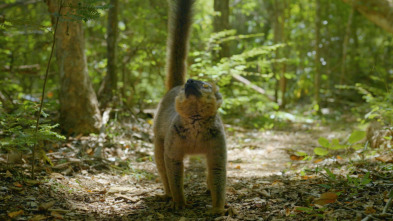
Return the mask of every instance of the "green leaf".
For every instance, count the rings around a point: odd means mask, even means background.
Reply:
[[[297,151],[296,154],[298,156],[307,156],[307,153],[301,151]]]
[[[333,173],[327,168],[325,168],[325,170],[329,177],[333,179],[334,181],[336,179],[336,175]]]
[[[328,148],[330,147],[330,143],[329,140],[325,139],[327,138],[321,137],[318,139],[318,143],[323,147]]]
[[[384,137],[384,139],[388,140],[392,140],[392,136],[388,137]]]
[[[332,142],[330,149],[335,150],[345,149],[347,147],[344,145],[340,144],[338,139],[333,139]]]
[[[366,132],[364,131],[354,131],[350,136],[348,140],[348,142],[352,144],[358,142],[363,139],[366,135]]]
[[[356,144],[352,146],[351,147],[355,150],[359,150],[363,148],[364,147],[360,144]]]
[[[324,184],[318,184],[318,185],[327,189],[330,189],[332,187],[330,185]]]
[[[318,147],[316,148],[314,148],[314,153],[320,156],[324,156],[328,154],[329,152],[327,149]]]
[[[366,185],[370,183],[372,180],[368,177],[370,176],[370,172],[367,172],[364,176],[361,182],[362,185]]]
[[[296,207],[296,210],[299,211],[308,213],[312,213],[313,211],[313,209],[312,208],[304,207]]]

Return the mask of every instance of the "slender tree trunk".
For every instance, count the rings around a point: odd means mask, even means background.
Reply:
[[[101,87],[99,91],[99,98],[101,107],[106,107],[110,101],[113,101],[113,97],[116,96],[118,79],[117,75],[116,62],[116,49],[117,41],[118,19],[118,0],[110,0],[111,7],[108,12],[107,38],[107,72]]]
[[[342,49],[343,47],[342,55],[341,68],[340,85],[344,84],[345,77],[346,73],[346,61],[348,45],[349,40],[351,32],[351,28],[355,9],[353,7],[349,15],[347,24],[346,29],[345,35],[344,37],[343,44]]]
[[[60,77],[60,122],[63,129],[67,134],[76,133],[87,133],[98,132],[101,125],[101,117],[96,96],[91,84],[88,74],[86,58],[84,51],[84,38],[83,34],[82,23],[76,21],[72,21],[66,16],[74,11],[69,5],[78,6],[79,0],[68,0],[63,4],[62,14],[66,19],[59,22],[56,36],[56,56]],[[47,0],[50,12],[57,12],[61,1],[57,0]]]
[[[320,50],[320,38],[321,20],[320,16],[321,12],[321,9],[320,0],[316,0],[316,7],[315,28],[315,67],[314,88],[315,89],[314,96],[314,103],[318,105],[319,105],[319,109],[317,110],[320,110],[320,96],[321,78],[321,71]]]
[[[275,44],[283,43],[284,44],[286,43],[286,39],[284,31],[285,29],[285,9],[287,4],[285,0],[274,0],[274,11],[275,13],[273,25],[274,33],[274,40]],[[276,85],[276,90],[275,92],[277,101],[278,89],[280,92],[281,98],[280,108],[285,110],[286,102],[286,90],[287,80],[285,76],[286,68],[286,63],[281,61],[274,64],[274,69],[277,75],[279,75],[278,83]],[[275,59],[278,60],[284,58],[284,48],[278,48],[275,53]]]
[[[229,0],[214,0],[214,10],[217,14],[214,18],[213,22],[214,32],[218,32],[229,29]],[[219,58],[225,57],[229,57],[230,55],[230,51],[229,46],[227,42],[223,42],[225,43],[220,44],[221,49],[219,53]]]

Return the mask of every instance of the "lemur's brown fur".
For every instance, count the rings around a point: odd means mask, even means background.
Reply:
[[[212,213],[222,214],[225,210],[226,161],[227,157],[225,135],[222,123],[217,111],[222,102],[222,97],[215,85],[206,82],[190,79],[185,83],[186,69],[186,63],[191,22],[192,6],[195,0],[169,0],[170,9],[167,57],[167,69],[166,86],[168,91],[161,101],[154,121],[155,145],[155,161],[164,186],[165,197],[172,199],[172,205],[174,209],[181,209],[187,206],[184,194],[183,185],[184,167],[183,160],[186,155],[195,154],[205,155],[207,159],[208,177],[207,182],[212,198]]]

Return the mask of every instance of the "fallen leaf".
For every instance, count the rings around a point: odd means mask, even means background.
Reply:
[[[297,212],[304,212],[309,213],[313,212],[313,209],[308,207],[295,207],[294,211]]]
[[[8,215],[10,218],[14,218],[18,216],[23,214],[25,212],[22,210],[17,211],[8,213]]]
[[[15,182],[12,184],[16,187],[23,187],[23,185],[17,182]]]
[[[28,179],[24,181],[26,182],[25,183],[30,186],[31,186],[37,185],[41,182],[37,180],[32,180]]]
[[[48,210],[50,208],[57,202],[55,201],[51,201],[49,202],[40,204],[38,209],[42,211]]]
[[[7,178],[11,178],[13,176],[11,172],[8,170],[7,169],[5,177]]]
[[[366,207],[365,212],[367,214],[375,214],[376,212],[376,210],[372,207]]]
[[[393,156],[391,155],[384,155],[380,156],[375,158],[375,159],[382,162],[387,163],[393,163]]]
[[[306,180],[314,178],[314,176],[301,176],[301,177],[302,180]]]
[[[266,190],[262,190],[257,192],[259,193],[259,194],[265,197],[271,197],[271,196]]]
[[[57,219],[64,219],[63,215],[62,215],[59,213],[55,211],[52,211],[51,214],[51,216]]]
[[[64,179],[64,176],[62,174],[58,173],[51,173],[50,176],[52,179]]]
[[[314,163],[318,163],[324,160],[322,159],[318,159],[314,161]]]
[[[286,208],[285,213],[286,216],[289,216],[291,211],[290,210],[289,208]]]
[[[39,214],[40,215],[36,215],[32,218],[28,220],[30,221],[39,221],[47,219],[47,217],[43,215]]]
[[[91,148],[90,148],[86,150],[86,153],[89,155],[93,155],[94,154],[94,150]]]
[[[322,206],[327,204],[336,202],[336,201],[338,197],[338,195],[336,193],[332,192],[328,192],[321,194],[321,197],[316,199],[315,199],[314,203]]]
[[[304,159],[305,157],[304,156],[300,156],[294,155],[292,154],[290,157],[291,160],[295,161],[299,161]]]

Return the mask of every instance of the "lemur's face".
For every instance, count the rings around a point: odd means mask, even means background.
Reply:
[[[217,109],[222,105],[222,97],[215,85],[207,82],[197,80],[189,79],[179,93],[176,98],[176,102],[175,104],[176,110],[182,117],[189,118],[201,119],[216,115]]]

